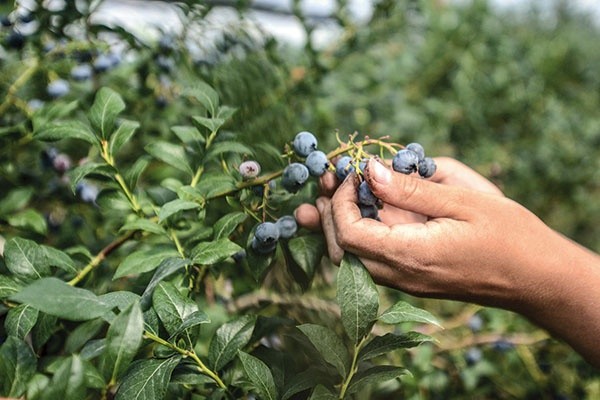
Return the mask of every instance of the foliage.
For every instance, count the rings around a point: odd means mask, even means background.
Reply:
[[[0,233],[5,241],[0,267],[0,395],[33,399],[73,398],[297,399],[364,398],[534,398],[564,395],[593,398],[600,393],[600,383],[590,368],[573,352],[511,313],[448,302],[415,299],[374,285],[360,261],[347,254],[338,270],[325,257],[322,236],[302,230],[267,256],[254,253],[249,245],[256,223],[291,213],[296,205],[316,197],[315,179],[293,196],[282,189],[278,179],[284,166],[295,159],[289,147],[295,133],[306,128],[318,133],[320,148],[334,148],[329,157],[344,153],[335,139],[357,130],[373,138],[391,134],[394,142],[421,141],[431,154],[457,155],[497,181],[509,195],[523,202],[559,230],[598,251],[598,191],[598,77],[593,72],[600,59],[593,39],[599,31],[582,17],[559,7],[554,25],[537,16],[501,18],[480,0],[461,7],[426,1],[379,1],[370,20],[362,25],[348,17],[345,1],[339,1],[332,19],[346,34],[331,48],[289,49],[254,31],[251,25],[235,24],[214,32],[210,21],[218,6],[189,0],[176,5],[184,30],[144,35],[101,23],[95,17],[103,2],[65,2],[62,9],[45,8],[46,2],[38,2],[31,22],[24,8],[4,9],[12,25],[1,28],[0,79]],[[255,179],[243,179],[236,167],[249,158],[260,161],[263,172]],[[292,12],[310,35],[317,27],[296,2]],[[69,84],[67,93],[48,91],[48,85],[63,79]],[[78,79],[72,69],[90,65],[90,78]],[[251,6],[240,1],[234,10],[244,18]],[[472,347],[482,350],[482,359],[464,358]],[[483,328],[468,327],[474,316],[483,320]],[[27,31],[22,47],[11,34]]]

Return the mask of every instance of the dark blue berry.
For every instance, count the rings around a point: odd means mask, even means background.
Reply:
[[[412,151],[416,153],[419,159],[419,161],[423,160],[425,158],[425,154],[424,149],[422,145],[418,143],[411,143],[407,145],[406,144],[405,148]]]
[[[307,131],[302,131],[297,134],[294,139],[293,143],[293,147],[296,154],[302,157],[306,157],[313,151],[317,150],[317,140],[315,136],[311,133]]]
[[[471,347],[466,350],[466,351],[464,355],[465,360],[467,364],[467,365],[471,366],[481,361],[483,354],[480,348],[476,347]]]
[[[364,218],[369,218],[377,220],[380,220],[378,214],[378,208],[374,205],[366,205],[362,204],[358,204],[360,211],[361,217]]]
[[[81,64],[73,67],[70,74],[72,79],[76,81],[84,81],[90,79],[92,75],[93,71],[92,67],[88,64]]]
[[[343,156],[337,161],[336,166],[336,175],[341,182],[351,173],[355,171],[355,167],[352,164],[352,158],[349,156]]]
[[[276,184],[275,181],[269,181],[268,184],[264,184],[252,186],[252,190],[254,194],[258,197],[263,197],[265,192],[265,186],[268,185],[270,191],[272,191],[276,188]]]
[[[512,343],[504,339],[500,339],[493,343],[493,349],[499,352],[505,352],[511,350],[514,346]]]
[[[166,73],[170,73],[175,67],[175,61],[170,57],[162,55],[159,55],[156,59],[155,61],[160,70]]]
[[[394,170],[401,173],[406,174],[410,174],[417,171],[417,165],[419,161],[418,155],[413,150],[403,149],[398,151],[396,155],[394,156],[392,165]]]
[[[0,17],[0,25],[4,27],[8,27],[12,26],[12,21],[5,15],[4,15]]]
[[[261,165],[257,162],[252,160],[248,160],[241,163],[239,167],[239,171],[241,175],[244,179],[251,179],[256,177],[260,174],[261,170]]]
[[[53,168],[55,158],[57,157],[59,153],[58,149],[54,148],[53,146],[42,151],[41,156],[41,162],[43,167],[46,168]]]
[[[100,54],[94,61],[93,63],[93,67],[96,72],[100,73],[105,72],[112,68],[114,64],[112,63],[114,62],[109,56],[104,54]]]
[[[294,217],[290,215],[286,215],[279,218],[275,223],[279,230],[279,234],[280,238],[284,239],[288,239],[292,237],[296,232],[298,227],[296,221]]]
[[[418,172],[421,177],[426,178],[432,177],[437,168],[435,161],[431,158],[429,156],[418,162]]]
[[[35,17],[33,13],[29,12],[26,12],[28,13],[19,16],[19,21],[23,23],[29,23],[34,21]]]
[[[47,88],[47,92],[50,97],[54,98],[58,98],[64,96],[69,93],[70,89],[70,85],[66,80],[60,79],[56,79],[48,84]]]
[[[161,51],[165,53],[169,53],[175,50],[175,43],[173,37],[169,35],[165,35],[160,38],[158,43],[158,47]]]
[[[26,40],[25,36],[20,33],[16,31],[11,31],[11,32],[5,39],[5,43],[6,47],[18,50],[20,50],[24,47]]]
[[[307,167],[303,164],[299,163],[291,163],[284,169],[281,182],[284,189],[291,193],[294,193],[301,189],[307,180],[309,176],[309,171]]]
[[[376,206],[379,199],[374,195],[366,181],[362,181],[358,188],[358,202],[363,205],[370,206]]]
[[[312,176],[319,176],[323,175],[326,171],[329,165],[329,160],[328,162],[327,156],[324,152],[316,150],[311,152],[306,158],[305,163],[309,171]]]
[[[278,241],[280,236],[279,229],[275,223],[269,222],[265,222],[258,225],[255,230],[253,240],[252,238],[251,247],[257,252],[262,254],[266,254],[271,252],[275,250]]]

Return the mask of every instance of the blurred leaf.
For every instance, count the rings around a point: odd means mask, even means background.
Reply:
[[[113,156],[127,143],[128,143],[133,136],[140,125],[138,121],[124,120],[120,122],[118,127],[110,139],[109,154]]]
[[[8,336],[0,348],[0,394],[8,397],[17,398],[21,397],[25,392],[28,383],[35,373],[37,366],[37,360],[36,356],[28,345],[23,340],[13,336]]]
[[[98,147],[99,143],[94,134],[86,124],[78,120],[71,120],[73,121],[55,122],[50,122],[46,124],[34,133],[34,138],[41,141],[58,141],[64,139],[78,139],[83,140]]]
[[[236,183],[234,179],[230,176],[225,175],[221,174],[216,175],[214,174],[205,174],[201,179],[197,186],[196,186],[199,192],[204,198],[209,199],[215,198],[224,194],[232,191],[236,189]]]
[[[370,275],[360,260],[347,252],[342,260],[338,273],[337,284],[337,301],[341,310],[341,316],[343,325],[350,339],[356,344],[364,337],[368,334],[377,316],[379,304],[379,299],[377,290]]]
[[[121,312],[112,322],[108,330],[106,337],[106,346],[102,361],[102,370],[105,377],[109,382],[117,382],[119,378],[123,375],[133,360],[142,342],[142,336],[144,329],[144,322],[141,310],[138,302],[133,302],[129,308]]]
[[[80,288],[73,287],[58,279],[53,277],[49,277],[36,280],[16,294],[10,297],[11,300],[21,303],[28,304],[45,313],[64,319],[74,321],[83,321],[93,319],[101,316],[110,311],[106,304],[102,303],[95,294],[88,290]]]
[[[276,400],[278,397],[277,389],[271,372],[268,366],[261,360],[249,354],[239,351],[238,354],[246,376],[252,384],[260,398],[263,399]]]
[[[218,109],[216,117],[220,119],[222,119],[226,121],[230,119],[237,111],[237,108],[232,107],[225,105],[221,105]]]
[[[210,147],[205,157],[205,161],[214,160],[219,156],[226,153],[254,155],[254,150],[246,145],[242,143],[234,141],[223,141],[214,143]]]
[[[124,102],[120,95],[113,90],[107,87],[103,87],[96,93],[95,100],[89,112],[89,120],[95,130],[99,131],[100,135],[104,139],[108,139],[113,132],[115,125],[116,118],[126,107]]]
[[[198,130],[198,129],[193,126],[185,125],[187,126],[172,126],[171,129],[183,143],[188,144],[203,144],[207,141],[202,134]]]
[[[411,348],[419,345],[425,342],[431,342],[435,340],[432,337],[418,332],[408,332],[400,334],[388,333],[382,336],[376,336],[361,349],[358,358],[359,361],[365,361],[381,355],[388,354],[392,351],[403,348]]]
[[[165,229],[158,224],[149,219],[143,218],[139,218],[128,222],[123,225],[120,229],[120,231],[135,231],[139,230],[160,235],[166,235],[167,233]]]
[[[190,178],[192,177],[193,173],[192,169],[188,161],[184,150],[182,146],[163,141],[150,142],[145,146],[145,150],[155,158],[162,161],[183,172]]]
[[[181,199],[177,199],[169,202],[163,205],[160,209],[158,215],[160,222],[165,220],[174,214],[180,211],[195,209],[200,207],[200,204],[194,202],[182,200]]]
[[[243,212],[233,212],[225,215],[215,222],[213,230],[214,232],[214,239],[228,238],[232,234],[239,224],[243,222],[247,219],[247,215]]]
[[[404,301],[398,301],[379,316],[377,319],[382,322],[389,324],[398,324],[406,322],[415,322],[432,324],[441,327],[440,323],[438,321],[432,314],[425,310],[415,307]]]
[[[153,270],[158,267],[160,263],[167,258],[180,256],[177,250],[169,246],[157,246],[140,250],[131,253],[121,261],[112,279],[117,279],[124,276],[129,275],[139,274]]]
[[[12,190],[5,194],[0,201],[0,216],[6,216],[12,213],[25,207],[28,203],[34,193],[34,189],[30,187],[20,187]]]
[[[328,380],[322,369],[310,367],[308,369],[293,375],[286,384],[284,392],[280,399],[286,400],[296,394],[315,387],[315,384],[322,384]]]
[[[77,184],[84,178],[89,175],[100,176],[109,178],[113,180],[116,173],[117,173],[115,169],[107,164],[101,163],[94,163],[88,162],[69,171],[69,176],[71,183],[71,189],[73,193],[76,193]]]
[[[13,238],[5,243],[4,251],[3,255],[6,266],[11,273],[20,278],[29,279],[41,278],[43,276],[48,275],[50,271],[46,259],[44,250],[36,243],[30,240],[19,238]]]
[[[135,399],[154,400],[162,400],[165,395],[172,372],[179,362],[181,357],[175,356],[167,359],[145,359],[134,362],[128,370],[119,387],[115,396],[115,400],[131,400]]]
[[[41,127],[45,126],[50,122],[72,114],[79,106],[78,102],[77,100],[68,103],[62,102],[54,102],[48,103],[40,109],[35,111],[32,120],[34,128],[34,132],[39,130]],[[93,135],[91,135],[92,139]]]
[[[25,341],[25,336],[31,331],[37,320],[39,312],[38,310],[28,305],[22,304],[9,310],[6,316],[5,322],[4,324],[7,335],[16,337]]]
[[[43,393],[42,400],[52,400],[56,399],[73,400],[80,400],[85,397],[86,389],[86,384],[82,359],[77,354],[72,356],[63,358],[59,363],[58,367],[47,388]]]
[[[212,116],[216,115],[217,109],[219,105],[219,98],[218,94],[212,87],[207,84],[203,82],[195,82],[194,86],[188,86],[183,89],[181,94],[184,96],[190,96],[196,98],[205,108]]]
[[[197,125],[208,128],[209,132],[216,132],[225,122],[225,120],[219,118],[213,117],[211,118],[196,116],[192,118],[194,119],[193,120]]]
[[[256,322],[256,316],[252,315],[245,315],[234,320],[223,324],[219,327],[212,338],[209,348],[208,357],[208,364],[211,369],[215,371],[219,371],[227,364],[235,358],[238,352],[248,343],[252,336],[253,329]]]
[[[313,391],[309,400],[335,400],[338,398],[331,391],[324,386],[320,384],[318,385],[317,385]]]
[[[230,257],[241,250],[241,247],[227,238],[223,238],[218,240],[210,242],[201,242],[192,249],[191,254],[191,258],[195,264],[206,265],[212,265],[222,261]]]
[[[310,341],[319,352],[326,362],[334,366],[339,373],[341,377],[345,377],[348,373],[350,365],[350,360],[348,350],[345,346],[340,338],[330,329],[324,326],[313,324],[304,324],[298,326],[298,329],[307,336]]]
[[[196,303],[191,299],[183,295],[175,285],[169,282],[163,282],[158,283],[155,289],[152,298],[153,307],[168,333],[172,335],[177,331],[187,318],[195,312],[199,311]]]
[[[45,217],[37,211],[33,209],[28,209],[15,213],[7,217],[8,224],[12,226],[17,228],[21,228],[27,230],[43,235],[47,234],[47,223]]]
[[[376,366],[363,371],[359,371],[352,379],[346,393],[349,394],[355,393],[367,387],[378,383],[385,382],[410,373],[407,369],[400,367],[383,365],[379,366]]]

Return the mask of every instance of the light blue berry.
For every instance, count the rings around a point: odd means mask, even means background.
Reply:
[[[294,139],[293,143],[293,147],[296,154],[302,157],[307,157],[309,154],[317,149],[317,140],[315,136],[310,132],[306,131],[302,131],[297,134]]]
[[[69,93],[70,89],[70,85],[66,80],[60,79],[56,79],[48,84],[47,88],[47,92],[50,97],[54,98],[58,98],[64,96]]]
[[[421,177],[426,178],[432,177],[437,168],[437,167],[434,160],[433,159],[429,157],[425,157],[423,160],[419,161],[418,166],[418,172]]]
[[[72,79],[76,81],[83,81],[87,80],[91,78],[93,72],[92,67],[88,64],[80,64],[72,68],[70,74]]]
[[[366,181],[360,183],[358,190],[358,202],[363,205],[372,206],[376,205],[378,198],[374,195]]]
[[[343,156],[337,161],[336,166],[336,175],[341,182],[351,173],[355,171],[355,167],[351,163],[353,159],[349,156]]]
[[[413,150],[403,149],[398,151],[396,155],[394,156],[392,165],[394,170],[401,173],[406,174],[410,174],[417,171],[417,165],[419,161],[418,155]]]
[[[279,230],[279,237],[283,239],[288,239],[292,237],[296,232],[298,227],[296,221],[294,217],[290,215],[286,215],[279,218],[275,223]]]
[[[301,189],[307,180],[310,174],[308,168],[304,164],[298,163],[291,163],[284,169],[281,182],[284,189],[291,193],[294,193]]]
[[[305,164],[308,168],[309,172],[312,176],[320,176],[324,174],[328,168],[329,162],[325,153],[317,150],[310,153],[305,160]]]
[[[419,161],[423,160],[425,158],[425,154],[423,146],[418,143],[414,142],[405,146],[406,149],[412,151],[416,153],[419,159]]]

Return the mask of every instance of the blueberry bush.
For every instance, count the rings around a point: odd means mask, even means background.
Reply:
[[[352,170],[360,176],[366,159],[378,155],[397,171],[431,177],[437,168],[430,156],[451,155],[465,160],[562,232],[599,251],[598,218],[598,163],[600,82],[593,72],[600,62],[600,52],[593,44],[599,28],[560,2],[548,18],[534,13],[507,18],[480,0],[453,6],[427,1],[376,1],[368,21],[353,18],[345,1],[336,1],[330,15],[312,15],[299,0],[286,9],[245,2],[184,1],[154,6],[176,15],[178,29],[138,29],[103,18],[115,3],[107,0],[91,2],[19,2],[0,6],[0,327],[0,397],[35,399],[178,399],[595,398],[600,395],[600,379],[572,350],[512,313],[460,303],[416,298],[375,285],[359,260],[348,253],[338,268],[327,259],[322,235],[299,228],[292,214],[297,205],[317,198],[319,176],[329,169],[341,180]],[[284,44],[254,26],[251,15],[265,11],[295,20],[309,38],[302,49]],[[358,194],[362,217],[376,218],[380,204],[363,181]],[[341,32],[338,39],[324,47],[316,45],[318,33],[330,28]]]

